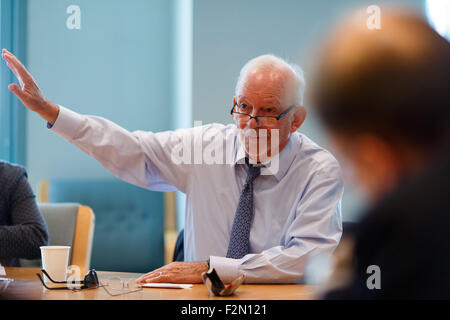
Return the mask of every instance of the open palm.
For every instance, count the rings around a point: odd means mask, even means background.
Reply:
[[[8,66],[18,79],[20,86],[14,83],[8,85],[8,89],[15,94],[20,101],[30,110],[38,113],[48,121],[53,123],[56,119],[59,109],[56,105],[45,99],[41,91],[34,80],[32,76],[18,59],[11,53],[4,48],[2,51],[2,58],[4,59]]]

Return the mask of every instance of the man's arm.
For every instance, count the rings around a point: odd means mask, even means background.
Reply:
[[[177,189],[185,192],[188,183],[187,178],[188,164],[184,162],[185,158],[180,154],[191,151],[184,148],[190,148],[195,135],[198,130],[181,130],[170,132],[155,133],[138,131],[131,133],[106,119],[99,117],[81,115],[59,106],[45,98],[32,77],[18,59],[4,48],[1,56],[19,80],[20,86],[13,84],[8,85],[9,90],[14,93],[27,108],[37,113],[50,124],[51,129],[71,142],[88,154],[96,159],[106,168],[124,181],[149,189],[161,191],[173,191]],[[175,279],[179,277],[179,281],[202,282],[199,276],[205,267],[205,263],[178,266],[171,263],[167,266],[171,271],[165,274]],[[195,277],[190,279],[186,272]],[[166,279],[166,275],[158,279]]]
[[[30,110],[37,113],[49,123],[52,130],[66,139],[97,160],[108,170],[124,181],[149,189],[159,191],[173,191],[177,189],[184,192],[187,184],[187,174],[188,166],[181,162],[177,162],[173,155],[181,152],[186,144],[190,144],[190,140],[185,138],[190,134],[195,134],[187,130],[172,131],[157,133],[137,131],[132,133],[106,119],[99,117],[81,115],[55,104],[45,98],[32,77],[18,59],[3,48],[2,56],[21,84],[10,84],[9,88],[22,102]]]
[[[98,161],[108,170],[122,180],[135,185],[152,190],[165,192],[179,190],[185,193],[188,182],[188,174],[190,165],[182,162],[178,162],[174,155],[183,148],[183,140],[190,140],[190,136],[194,134],[194,130],[183,129],[156,133],[140,131],[131,132],[102,117],[82,115],[60,106],[59,116],[50,130],[61,136]]]

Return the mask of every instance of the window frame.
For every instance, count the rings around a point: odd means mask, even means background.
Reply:
[[[17,81],[14,75],[9,69],[4,61],[1,61],[2,65],[0,69],[0,159],[3,160],[24,165],[26,161],[26,109],[22,104],[8,89],[9,84]],[[0,45],[2,49],[5,48],[12,52],[26,65],[25,53],[26,37],[26,0],[0,0]]]

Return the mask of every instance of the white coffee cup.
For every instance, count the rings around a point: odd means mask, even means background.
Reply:
[[[44,269],[51,278],[55,281],[66,281],[67,277],[67,273],[69,258],[70,246],[41,246],[42,269]],[[55,285],[44,275],[44,282],[47,284],[51,284]]]

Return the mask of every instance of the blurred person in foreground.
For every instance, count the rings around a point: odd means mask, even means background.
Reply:
[[[381,10],[381,30],[369,30],[366,26],[367,15],[357,13],[336,31],[333,37],[328,40],[320,57],[321,65],[317,70],[314,96],[317,110],[326,126],[336,149],[336,154],[347,169],[351,168],[355,178],[367,195],[370,203],[353,236],[354,242],[342,241],[342,247],[347,243],[347,248],[339,248],[336,253],[353,252],[340,260],[352,262],[347,264],[340,263],[340,270],[335,270],[329,280],[326,299],[421,299],[450,298],[450,196],[450,43],[432,29],[423,19],[413,14],[396,10]]]

